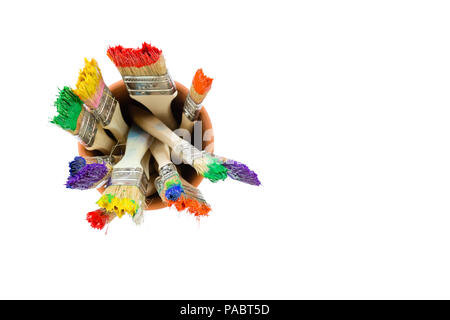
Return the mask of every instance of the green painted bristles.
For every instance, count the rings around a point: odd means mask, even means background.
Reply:
[[[217,158],[211,157],[207,157],[209,158],[208,165],[207,163],[208,170],[204,173],[204,177],[208,179],[213,182],[216,182],[220,180],[225,180],[227,177],[227,173],[228,169],[219,162]]]
[[[66,86],[60,90],[58,97],[54,104],[57,109],[57,114],[50,122],[55,124],[65,130],[75,131],[77,125],[77,121],[80,114],[82,110],[83,103],[73,92],[71,88]]]

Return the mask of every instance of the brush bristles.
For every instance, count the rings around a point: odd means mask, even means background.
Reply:
[[[186,182],[181,182],[177,175],[177,183],[172,183],[169,188],[164,187],[162,190],[157,190],[162,200],[167,203],[169,207],[175,207],[178,211],[182,211],[187,210],[191,214],[197,217],[203,216],[207,216],[209,211],[211,210],[210,206],[204,200],[199,190]],[[176,197],[172,197],[168,196],[168,192],[172,189],[176,189],[176,191],[172,190],[176,193]],[[166,184],[167,187],[167,181]]]
[[[177,200],[181,195],[183,193],[183,189],[181,185],[173,185],[166,189],[166,190],[164,193],[165,198],[169,201],[177,201]]]
[[[178,212],[185,210],[191,214],[197,217],[203,216],[207,216],[211,208],[208,203],[205,202],[201,197],[201,192],[191,185],[190,188],[184,188],[182,193],[175,202],[167,199],[160,195],[163,200],[167,203],[169,207],[175,207]],[[200,194],[200,197],[196,196]]]
[[[208,159],[207,159],[203,157],[195,160],[194,160],[193,164],[194,168],[197,172],[199,174],[203,176],[209,169],[208,166]]]
[[[249,169],[247,165],[234,160],[222,158],[220,160],[223,166],[224,166],[228,169],[227,174],[231,179],[252,185],[258,186],[262,184],[261,183],[258,178],[258,175],[253,171]]]
[[[164,57],[161,50],[144,42],[141,48],[136,49],[128,48],[124,48],[120,45],[115,47],[109,47],[107,51],[108,56],[117,67],[122,76],[158,76],[167,74],[167,70]]]
[[[212,182],[216,182],[220,180],[225,180],[227,177],[227,168],[222,165],[217,159],[211,156],[205,154],[203,157],[194,160],[193,165],[194,168],[197,172],[199,174],[210,180]]]
[[[202,69],[198,69],[193,79],[193,81],[190,90],[190,95],[192,99],[196,104],[200,104],[204,99],[211,88],[213,79],[208,77],[204,74]]]
[[[93,163],[94,164],[88,164],[83,167],[74,175],[69,177],[66,183],[66,187],[70,189],[86,190],[93,188],[97,186],[102,182],[106,180],[110,175],[112,171],[112,167],[109,165]]]
[[[83,109],[82,110],[83,102],[73,92],[71,88],[66,86],[62,89],[61,89],[56,100],[54,104],[57,109],[57,115],[50,121],[63,129],[69,131],[76,132],[80,114],[82,113]]]
[[[133,217],[137,214],[139,215],[142,211],[145,204],[145,195],[141,192],[139,188],[135,186],[121,186],[114,185],[107,187],[102,196],[97,203],[101,207],[109,211],[116,213],[119,218],[120,218],[126,213]]]
[[[89,60],[85,58],[85,64],[84,68],[80,71],[77,83],[74,92],[80,99],[84,101],[86,105],[90,108],[97,108],[100,102],[105,84],[103,80],[101,72],[95,59]]]
[[[107,212],[104,208],[93,211],[87,213],[86,220],[88,221],[92,228],[96,229],[101,230],[108,224],[116,217],[116,214],[112,212]]]
[[[86,159],[80,156],[76,156],[73,160],[69,162],[69,171],[70,177],[72,177],[76,175],[86,164]]]
[[[200,201],[194,197],[193,197],[188,194],[184,194],[176,201],[168,201],[169,208],[173,206],[178,210],[176,211],[181,211],[185,210],[196,217],[207,216],[211,209],[209,205],[205,201]]]

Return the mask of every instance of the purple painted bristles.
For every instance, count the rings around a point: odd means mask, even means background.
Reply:
[[[248,168],[245,164],[230,159],[226,159],[222,158],[222,165],[228,169],[227,175],[232,179],[245,183],[258,186],[261,184],[256,173]]]
[[[100,164],[94,163],[92,164],[88,164],[78,171],[76,175],[69,177],[66,183],[66,187],[72,189],[86,190],[95,187],[100,181],[104,179],[107,174],[108,174],[109,170],[105,164]]]

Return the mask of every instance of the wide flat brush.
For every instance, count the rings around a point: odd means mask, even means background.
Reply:
[[[171,102],[177,96],[177,91],[174,83],[167,70],[164,57],[161,50],[144,42],[141,49],[124,48],[121,46],[109,47],[107,51],[108,56],[116,66],[121,74],[130,96],[144,105],[157,117],[167,125],[173,131],[176,127],[176,123],[171,110]]]
[[[166,126],[157,118],[153,115],[131,104],[130,104],[128,108],[131,117],[136,124],[162,142],[166,144],[187,164],[191,165],[201,175],[213,182],[226,179],[227,177],[227,169],[216,159],[212,156],[197,149],[188,142],[182,139]]]
[[[94,116],[83,108],[83,103],[73,91],[67,86],[60,90],[60,91],[55,104],[58,114],[50,121],[78,138],[87,150],[98,150],[105,154],[109,154],[115,143],[112,139],[108,137],[104,130],[98,124]]]
[[[194,121],[198,120],[203,101],[210,89],[212,84],[213,79],[208,77],[204,74],[202,69],[198,69],[194,76],[190,90],[183,107],[182,119],[180,127],[189,131],[192,132]]]
[[[181,177],[180,177],[182,184],[183,189],[183,193],[177,201],[164,200],[164,196],[161,191],[161,189],[157,189],[160,196],[163,201],[167,202],[169,207],[175,207],[178,212],[185,210],[196,217],[207,216],[211,209],[210,205],[206,201],[203,196],[200,190],[196,188],[189,183]],[[155,185],[160,185],[159,177],[155,179]]]
[[[150,147],[151,152],[157,162],[159,175],[159,183],[156,187],[159,194],[163,197],[165,201],[177,201],[183,192],[183,189],[179,174],[178,173],[175,166],[170,159],[170,152],[169,147],[165,144],[158,140],[154,140]]]
[[[94,59],[89,60],[85,58],[85,66],[80,72],[74,93],[80,98],[99,121],[104,128],[109,130],[120,143],[124,143],[126,140],[128,129],[129,129],[123,118],[118,101],[113,96],[110,90],[105,84],[99,67],[96,60]]]
[[[106,183],[107,184],[112,172],[112,167],[121,157],[116,156],[82,157],[76,156],[69,164],[69,176],[66,183],[66,187],[70,189],[87,190],[87,189],[98,188],[102,186]]]
[[[145,196],[147,188],[148,180],[141,163],[142,159],[150,146],[152,138],[149,134],[143,131],[136,126],[132,126],[129,131],[127,140],[125,153],[122,158],[113,168],[111,176],[111,185],[106,188],[102,196],[97,203],[101,207],[109,211],[115,212],[120,219],[127,212],[136,224],[141,223],[143,218],[143,210],[145,206]]]

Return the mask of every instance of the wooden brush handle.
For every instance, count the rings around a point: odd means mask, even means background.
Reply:
[[[168,127],[173,130],[177,128],[177,125],[172,113],[171,108],[171,104],[172,100],[176,97],[177,93],[177,92],[171,95],[131,95],[132,98],[138,101],[148,108],[155,116],[159,119]]]
[[[130,104],[128,109],[131,117],[136,124],[141,128],[153,136],[167,145],[172,148],[178,143],[183,140],[178,136],[156,117],[148,112],[141,109],[131,104]]]
[[[148,188],[147,191],[147,196],[150,196],[156,193],[157,192],[156,188],[154,184],[155,178],[159,176],[158,175],[157,173],[151,173],[150,175]]]
[[[117,168],[142,168],[141,161],[145,154],[147,152],[152,141],[152,137],[147,133],[134,125],[130,129],[128,133],[125,153],[123,157],[116,165]]]
[[[127,133],[129,128],[125,121],[124,120],[120,109],[120,105],[117,103],[116,107],[114,112],[110,123],[106,126],[104,128],[108,129],[120,143],[125,143],[127,138]]]
[[[142,159],[141,164],[147,177],[149,182],[147,186],[147,189],[145,195],[148,196],[152,195],[156,190],[154,186],[153,181],[150,180],[150,172],[155,170],[150,170],[150,165],[151,153],[149,149],[148,149]],[[152,144],[154,143],[155,139],[153,139]]]
[[[147,150],[141,161],[141,164],[147,177],[149,179],[150,171],[149,172],[151,154],[150,150]],[[154,143],[153,141],[152,143]]]
[[[188,133],[192,133],[194,125],[194,122],[188,119],[184,113],[182,115],[182,120],[180,126],[180,128],[184,129],[188,131],[190,132]]]
[[[158,169],[160,169],[164,166],[170,163],[171,163],[170,156],[170,151],[168,146],[162,142],[158,140],[155,140],[150,147],[151,152],[152,154],[155,158],[158,164]]]

